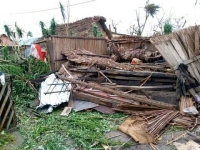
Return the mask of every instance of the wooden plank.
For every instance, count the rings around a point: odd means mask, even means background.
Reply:
[[[161,54],[164,58],[169,64],[171,67],[177,65],[177,62],[173,57],[171,53],[170,54],[165,45],[166,44],[163,44],[159,43],[161,44],[156,44],[155,46],[157,49]]]
[[[50,64],[50,69],[51,71],[55,71],[55,64],[54,59],[55,61],[54,56],[53,49],[54,51],[53,46],[53,45],[52,41],[48,40],[46,44],[47,44],[47,51],[48,57],[48,61]]]
[[[153,86],[132,86],[120,85],[112,86],[106,85],[107,87],[112,88],[122,89],[131,90],[142,90],[140,89],[145,90],[150,90],[148,91],[157,90],[161,91],[166,90],[173,90],[174,89],[174,85],[167,85]]]
[[[169,53],[169,50],[173,56],[173,58],[170,59],[173,59],[174,58],[174,60],[175,58],[178,64],[182,63],[182,60],[180,56],[175,49],[172,44],[171,41],[167,41],[165,42]]]
[[[9,87],[8,90],[6,94],[6,97],[5,97],[0,109],[0,116],[1,116],[4,109],[4,108],[9,96],[10,96],[11,90]]]
[[[169,78],[176,79],[176,75],[171,73],[154,72],[152,71],[131,71],[121,70],[117,70],[111,69],[113,70],[101,70],[103,73],[107,75],[107,74],[114,75],[132,76],[145,77],[152,76],[150,77],[165,78]],[[80,72],[85,73],[98,73],[98,70],[90,70],[74,69],[70,69],[70,71]]]
[[[13,121],[14,116],[14,112],[15,111],[11,110],[12,111],[10,117],[9,115],[9,119],[6,126],[6,129],[9,129],[11,122],[12,121]]]
[[[173,39],[172,37],[171,42],[175,48],[177,52],[183,61],[187,60],[188,58],[187,54],[184,49],[178,41],[174,38]]]
[[[107,99],[93,95],[86,93],[78,91],[74,92],[73,93],[73,97],[78,99],[92,102],[98,104],[106,106],[111,107],[114,105],[112,104],[116,102],[112,101],[111,101]]]
[[[8,84],[6,82],[1,90],[0,97],[0,102],[4,94],[6,88]]]
[[[8,114],[11,109],[13,102],[11,101],[8,107],[4,116],[3,115],[3,119],[1,123],[0,130],[1,131],[7,118]],[[0,114],[0,116],[1,116],[1,115]]]
[[[122,80],[129,80],[136,81],[140,81],[145,79],[145,77],[133,77],[123,76],[111,75],[107,75],[108,78]],[[151,82],[151,79],[150,80]]]
[[[199,39],[200,41],[199,35],[198,28],[196,25],[195,30],[195,54],[198,55],[199,53],[200,48],[199,50],[200,43],[198,42],[200,42]]]

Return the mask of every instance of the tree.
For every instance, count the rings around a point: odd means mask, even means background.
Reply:
[[[65,13],[65,9],[63,5],[62,6],[61,2],[59,2],[61,14],[63,19],[64,24],[65,23],[66,17]]]
[[[10,39],[12,35],[10,27],[8,25],[4,25],[4,29],[9,39]]]
[[[149,3],[149,0],[147,0],[146,3],[145,7],[144,5],[145,16],[143,22],[142,19],[140,16],[140,11],[138,10],[136,10],[137,26],[135,25],[131,26],[132,33],[135,33],[137,35],[142,35],[143,32],[145,28],[147,22],[150,16],[153,18],[154,18],[154,17],[157,13],[159,11],[160,7],[159,5],[156,5],[152,3]]]
[[[56,29],[56,25],[57,25],[54,18],[53,17],[50,23],[49,34],[50,35],[55,35]]]
[[[52,35],[55,35],[56,29],[57,24],[54,18],[52,18],[50,22],[50,25],[48,29],[43,21],[41,21],[39,22],[42,34],[43,37],[48,37]]]
[[[33,35],[31,31],[28,31],[27,36],[28,37],[33,37]]]
[[[40,24],[39,22],[41,30],[43,38],[44,37],[48,37],[49,36],[49,32],[48,29],[45,28],[46,25],[45,24],[43,21],[40,21]]]
[[[23,35],[24,30],[17,25],[17,22],[15,22],[15,28],[13,29],[7,25],[4,25],[4,28],[6,33],[8,37],[14,41],[14,43],[18,43],[23,36],[24,34]],[[13,50],[16,52],[14,53],[20,57],[18,58],[22,58],[20,51],[20,46],[18,45],[13,45]]]
[[[62,2],[59,2],[61,14],[62,15],[63,21],[66,27],[66,33],[68,36],[69,32],[69,25],[70,11],[70,0],[67,0],[67,25],[65,24],[66,20],[65,8],[64,7],[61,3]]]
[[[170,20],[169,20],[165,22],[164,27],[164,34],[168,34],[172,33],[173,28],[171,22],[170,24]]]
[[[19,39],[23,38],[23,34],[24,30],[23,32],[22,28],[20,28],[17,24],[17,22],[15,22],[16,34],[18,38]]]
[[[117,33],[117,25],[122,21],[120,21],[116,23],[115,22],[115,21],[111,19],[112,23],[112,27],[113,27],[115,33]]]

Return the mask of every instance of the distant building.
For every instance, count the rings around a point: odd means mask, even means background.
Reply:
[[[10,39],[4,34],[0,34],[0,46],[16,46],[17,45],[14,41]]]
[[[69,23],[68,27],[69,29],[68,35],[70,36],[81,37],[95,37],[93,33],[93,29],[94,25],[97,26],[98,31],[102,33],[102,37],[108,38],[111,39],[112,35],[110,31],[107,27],[105,23],[107,19],[101,16],[93,16],[95,17],[90,17],[82,19],[72,23]],[[67,35],[67,24],[59,24],[61,25],[57,25],[56,30],[56,35],[60,35],[59,36],[63,35]]]
[[[31,54],[31,45],[35,43],[38,39],[38,38],[31,37],[31,38],[26,39],[19,41],[19,46],[21,46],[24,51],[22,53],[25,57],[29,57]]]

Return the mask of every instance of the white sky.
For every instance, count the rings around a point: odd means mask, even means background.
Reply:
[[[19,26],[27,32],[32,31],[34,36],[40,36],[41,34],[39,25],[39,21],[44,21],[47,25],[54,16],[57,23],[63,23],[61,14],[59,9],[55,10],[48,11],[35,13],[23,14],[12,14],[14,13],[27,12],[48,9],[52,8],[59,7],[59,2],[66,6],[68,0],[9,0],[5,0],[1,1],[0,18],[0,34],[5,32],[4,31],[3,25],[6,24],[14,26],[15,20]],[[111,23],[111,18],[116,22],[121,21],[117,28],[118,28],[118,32],[123,33],[127,33],[127,29],[129,28],[130,24],[136,23],[135,10],[139,7],[144,7],[146,0],[97,0],[92,2],[91,2],[80,5],[72,6],[70,9],[70,22],[72,22],[85,17],[89,17],[99,15],[104,16],[107,20],[107,25]],[[161,6],[165,11],[166,14],[172,13],[174,18],[185,16],[187,20],[186,26],[200,24],[199,13],[200,15],[200,4],[195,7],[195,0],[150,0],[150,3],[154,3]],[[148,35],[151,28],[155,21],[155,19],[149,19],[146,27],[145,34]],[[84,2],[90,0],[70,0],[70,3],[73,4]],[[162,16],[162,11],[158,12],[158,16]]]

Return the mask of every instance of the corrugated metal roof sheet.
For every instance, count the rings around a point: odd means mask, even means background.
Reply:
[[[37,38],[28,38],[30,39],[25,39],[20,41],[19,44],[20,46],[25,45],[30,45],[34,43],[39,39]]]

